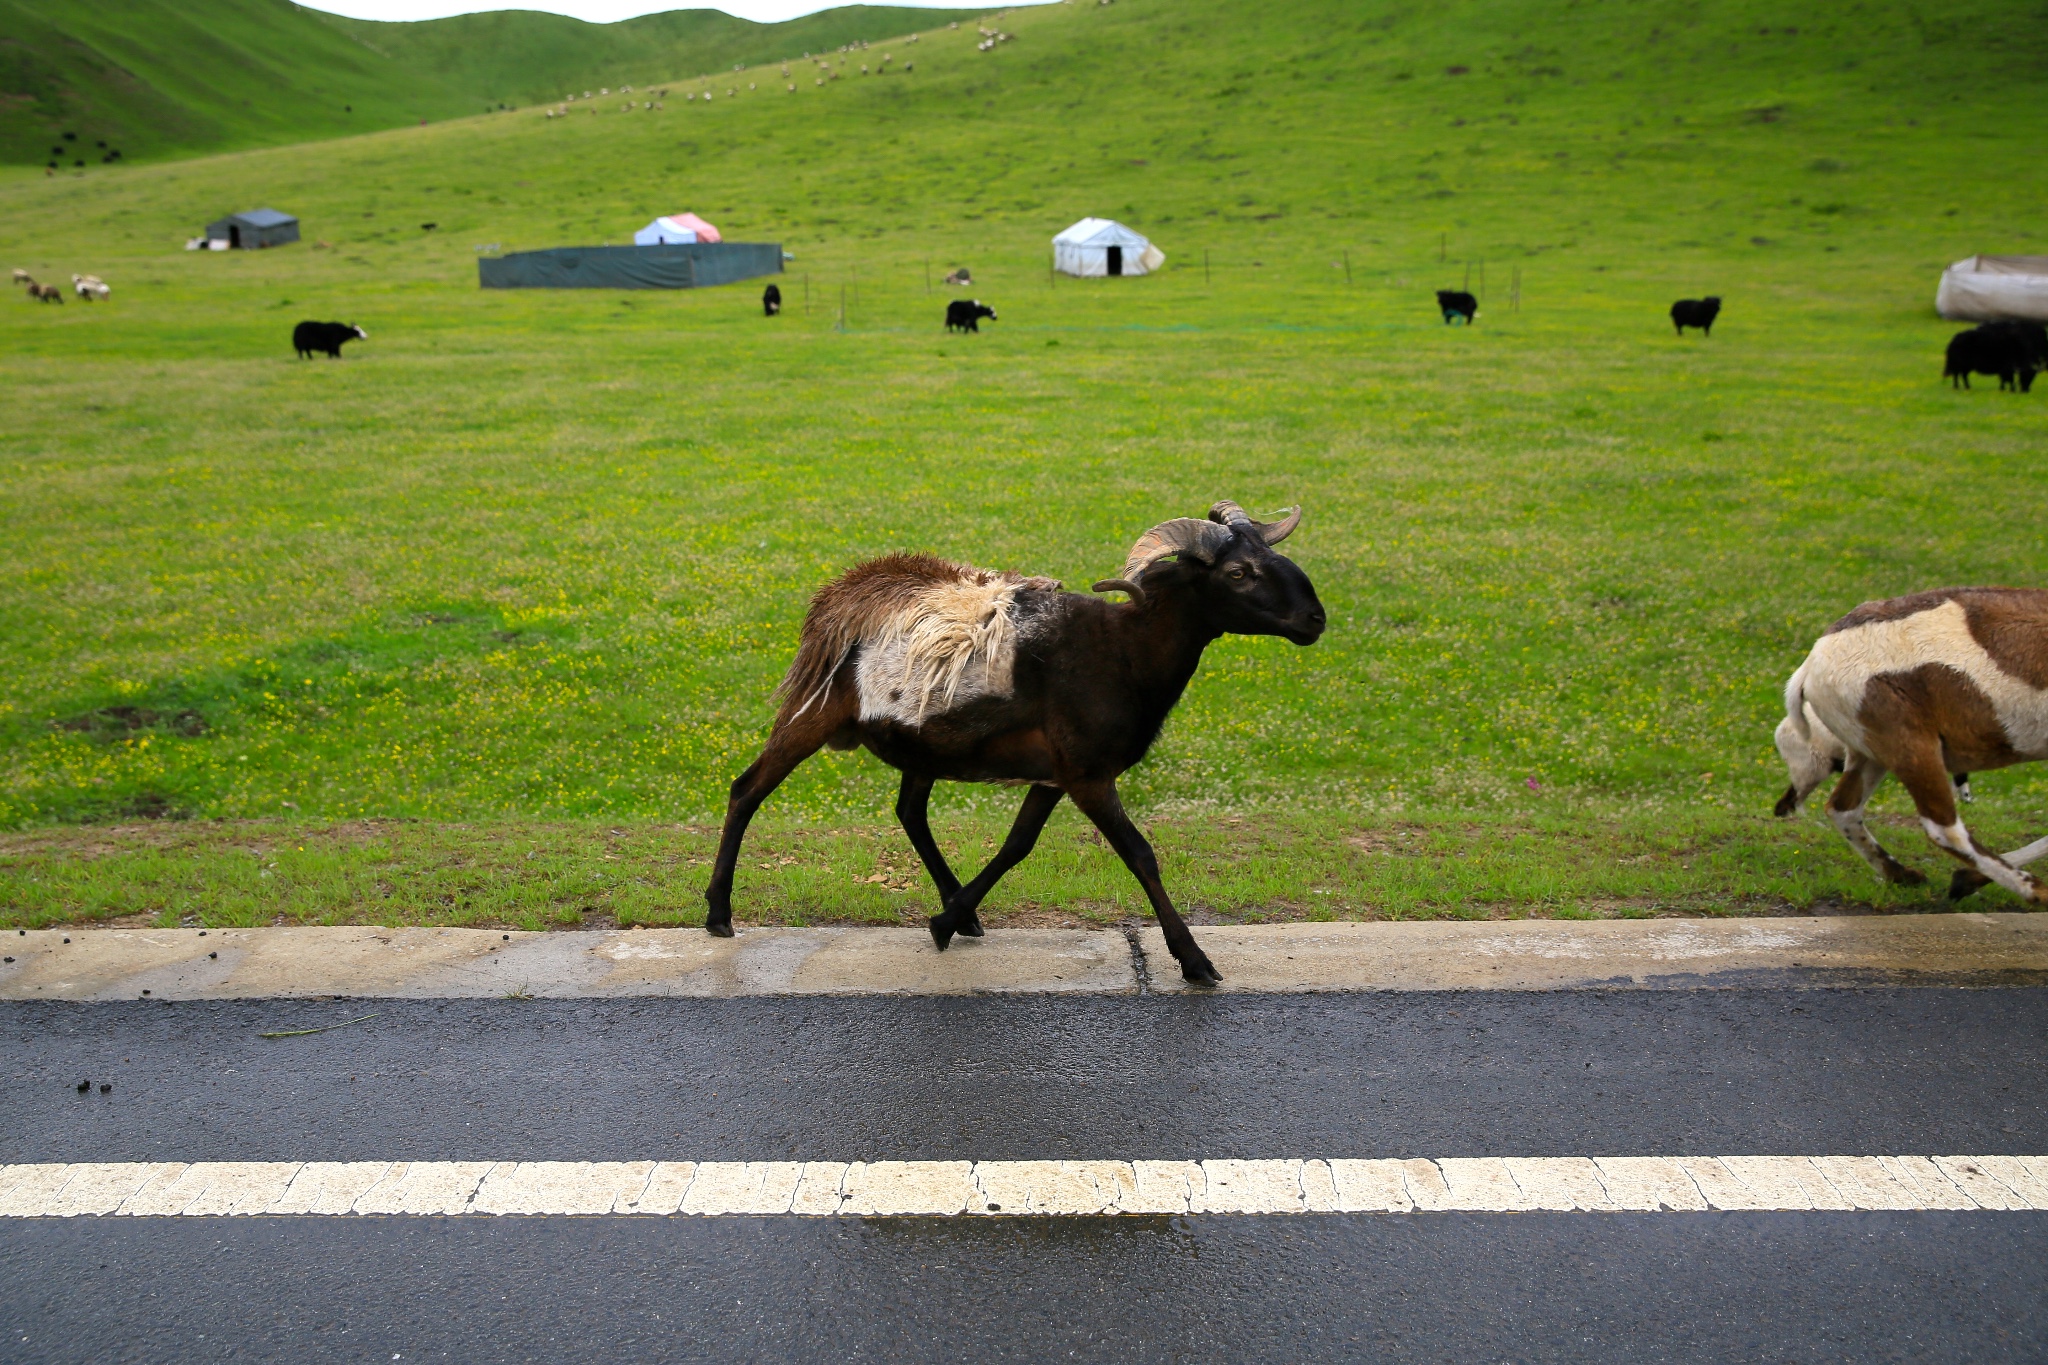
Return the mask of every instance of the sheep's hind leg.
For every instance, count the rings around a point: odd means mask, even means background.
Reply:
[[[1031,853],[1044,826],[1064,794],[1058,788],[1033,786],[1029,791],[1000,850],[966,887],[957,889],[947,897],[945,911],[929,921],[936,947],[943,951],[955,933],[978,938],[982,932],[977,912],[979,904],[1002,876]]]
[[[852,689],[836,687],[823,703],[798,716],[779,718],[761,755],[732,784],[719,849],[705,894],[708,908],[705,929],[714,936],[731,938],[731,892],[740,848],[748,826],[758,808],[788,774],[825,744],[828,738],[853,721],[856,711]]]
[[[1879,845],[1867,828],[1863,812],[1868,800],[1886,774],[1886,770],[1874,761],[1861,755],[1852,755],[1827,804],[1830,817],[1840,833],[1886,882],[1901,885],[1917,885],[1925,882],[1925,875],[1901,864]]]
[[[2048,888],[2010,861],[1979,845],[1961,820],[1951,779],[1940,763],[1938,746],[1931,742],[1900,758],[1897,773],[1913,798],[1927,835],[1938,848],[1965,865],[1961,872],[1996,883],[2026,900],[2048,904]],[[2039,855],[2041,846],[2031,845],[2016,852],[2027,860]],[[1950,891],[1953,898],[1957,883],[1952,877]]]
[[[1963,900],[1994,879],[1971,867],[1957,869],[1953,874],[1948,892],[1949,900]],[[1995,856],[2009,867],[2017,869],[2048,854],[2048,838],[2043,838],[2013,851]]]
[[[1154,851],[1124,811],[1112,782],[1069,784],[1068,794],[1104,835],[1145,890],[1173,958],[1180,964],[1185,979],[1193,985],[1219,985],[1222,978],[1196,941],[1164,889]]]
[[[932,879],[944,906],[959,892],[960,884],[936,843],[928,822],[928,800],[934,784],[933,779],[905,772],[901,781],[895,812],[912,845]],[[977,919],[971,927],[963,926],[956,931],[971,937],[981,937],[982,929]]]

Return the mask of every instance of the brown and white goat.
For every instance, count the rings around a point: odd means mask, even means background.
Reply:
[[[816,593],[802,627],[797,656],[781,686],[782,705],[763,753],[732,785],[721,843],[706,895],[708,932],[731,937],[731,891],[741,843],[754,811],[793,769],[820,748],[866,748],[903,774],[895,812],[941,895],[942,911],[929,925],[940,950],[956,935],[981,937],[978,907],[1000,876],[1027,856],[1059,801],[1068,796],[1097,827],[1143,887],[1174,958],[1188,981],[1210,985],[1221,979],[1168,898],[1153,850],[1119,803],[1115,779],[1145,756],[1211,642],[1226,633],[1276,635],[1306,646],[1324,633],[1325,613],[1306,574],[1271,548],[1297,527],[1298,508],[1276,523],[1258,524],[1227,500],[1212,506],[1207,521],[1181,517],[1155,526],[1136,541],[1120,578],[1098,582],[1095,591],[1125,591],[1125,604],[1065,591],[1053,580],[970,568],[926,555],[898,554],[861,564]],[[962,886],[934,841],[927,819],[928,796],[937,780],[1023,785],[1029,788],[1005,844],[983,870]]]
[[[1779,815],[1790,814],[1826,773],[1830,740],[1840,748],[1843,775],[1827,802],[1830,817],[1846,839],[1887,882],[1911,885],[1926,881],[1882,849],[1866,827],[1863,809],[1888,771],[1900,776],[1934,845],[1964,865],[1951,880],[1949,895],[1958,899],[1991,881],[2031,901],[2048,904],[2048,888],[2021,868],[2048,851],[2047,838],[2000,856],[1977,844],[1960,818],[1950,772],[1966,774],[2048,757],[2048,590],[1958,587],[1861,605],[1829,628],[1788,682],[1777,744],[1793,775],[1792,787],[1778,805]]]

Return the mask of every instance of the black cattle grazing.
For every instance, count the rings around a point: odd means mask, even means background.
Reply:
[[[1708,336],[1720,310],[1722,300],[1717,296],[1710,296],[1697,300],[1680,300],[1672,305],[1670,312],[1676,334],[1682,337],[1686,327],[1696,327]]]
[[[778,315],[782,305],[782,296],[778,286],[772,283],[765,288],[762,300],[765,316],[773,317]]]
[[[1206,985],[1221,979],[1167,895],[1154,851],[1119,802],[1116,779],[1143,759],[1199,667],[1205,648],[1225,634],[1277,636],[1306,647],[1322,637],[1326,614],[1306,573],[1273,549],[1300,524],[1298,507],[1271,524],[1254,521],[1234,502],[1220,501],[1203,518],[1162,521],[1137,539],[1118,577],[1095,583],[1094,591],[1126,593],[1125,604],[1063,591],[1056,580],[972,568],[921,554],[897,554],[860,564],[813,595],[766,747],[733,784],[707,897],[706,931],[731,938],[734,878],[745,830],[761,804],[796,767],[821,748],[866,749],[902,774],[896,813],[939,895],[943,910],[928,923],[936,948],[944,950],[955,935],[982,937],[978,907],[1000,877],[1028,855],[1058,803],[1071,798],[1140,882],[1184,979]],[[928,824],[928,797],[939,780],[1024,786],[1027,794],[1002,848],[965,884],[953,873]]]
[[[954,300],[947,305],[946,326],[948,330],[978,333],[978,321],[983,318],[997,320],[996,310],[978,300]]]
[[[349,340],[367,338],[367,332],[355,325],[332,322],[309,321],[300,322],[294,329],[293,344],[299,358],[310,358],[314,352],[323,352],[331,358],[340,358],[342,345]]]
[[[2036,370],[2048,369],[2048,326],[2038,322],[2016,321],[2001,321],[1981,324],[1977,331],[2011,337],[2019,343],[2033,363]]]
[[[1437,290],[1436,297],[1446,325],[1452,324],[1453,320],[1462,317],[1468,325],[1475,321],[1479,302],[1472,294],[1463,291]]]
[[[2001,389],[2029,392],[2034,376],[2048,358],[2048,336],[2039,324],[2009,322],[1988,324],[1954,335],[1947,347],[1943,374],[1954,388],[1969,389],[1971,373],[1997,375]]]

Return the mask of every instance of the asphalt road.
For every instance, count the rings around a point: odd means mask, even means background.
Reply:
[[[26,1004],[0,1006],[0,1160],[1155,1158],[2048,1152],[2048,990],[1879,989],[1145,997]],[[421,1359],[473,1360],[862,1358],[1165,1360],[2024,1360],[2048,1357],[2048,1213],[1560,1214],[1052,1219],[215,1218],[15,1220],[0,1226],[0,1360]],[[324,1034],[265,1041],[259,1032],[318,1026],[375,1011],[375,1018]]]

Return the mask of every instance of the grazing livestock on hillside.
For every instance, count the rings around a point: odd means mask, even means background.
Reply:
[[[12,282],[16,285],[22,285],[35,283],[29,272],[19,267],[12,270]]]
[[[1669,310],[1676,334],[1682,337],[1687,326],[1697,328],[1710,338],[1712,326],[1721,308],[1720,296],[1710,296],[1697,300],[1686,299],[1675,302]]]
[[[1816,723],[1835,738],[1843,758],[1842,776],[1826,804],[1831,820],[1852,846],[1887,882],[1913,886],[1926,880],[1882,848],[1866,828],[1863,808],[1888,772],[1897,774],[1913,800],[1929,839],[1964,866],[1951,881],[1950,897],[1959,898],[1992,881],[2035,903],[2048,903],[2048,888],[2019,868],[2048,851],[2048,838],[2001,856],[1978,845],[1960,819],[1950,772],[1972,773],[2048,757],[2048,590],[1958,587],[1863,604],[1829,628],[1788,681],[1778,747],[1794,772],[1793,798],[1814,772],[1798,748],[1817,739]],[[1789,814],[1799,802],[1780,799],[1779,812]]]
[[[314,352],[323,352],[331,358],[340,359],[342,345],[350,340],[367,338],[367,332],[359,326],[335,322],[323,322],[307,320],[296,325],[293,336],[293,344],[299,358],[310,358]]]
[[[1121,806],[1115,780],[1144,757],[1213,641],[1225,634],[1276,635],[1305,647],[1323,635],[1326,616],[1308,576],[1273,548],[1299,525],[1299,508],[1273,523],[1256,523],[1235,503],[1222,501],[1204,519],[1178,518],[1154,526],[1135,541],[1118,578],[1095,583],[1095,592],[1124,591],[1125,604],[1065,591],[1054,580],[972,568],[921,554],[895,554],[859,565],[815,594],[802,627],[797,655],[782,683],[780,709],[763,753],[734,783],[707,895],[709,933],[731,937],[733,878],[746,828],[763,801],[799,764],[823,746],[845,751],[863,746],[903,774],[895,812],[941,895],[942,911],[928,925],[941,951],[957,935],[981,937],[978,906],[1004,873],[1027,856],[1060,799],[1071,796],[1142,885],[1184,978],[1205,985],[1221,979],[1168,898],[1153,850]],[[1028,791],[1005,844],[983,870],[963,886],[937,846],[927,820],[928,795],[938,780],[1024,785]]]
[[[782,297],[780,289],[776,284],[770,283],[764,290],[762,301],[765,315],[771,317],[778,316],[782,306]]]
[[[85,301],[106,300],[110,297],[111,288],[96,276],[73,274],[71,278],[77,295]]]
[[[28,296],[40,302],[54,302],[60,305],[64,302],[62,292],[57,286],[32,282],[27,285]]]
[[[1998,376],[2001,390],[2030,391],[2035,373],[2042,367],[2045,345],[2037,352],[2035,339],[2026,329],[2030,324],[1990,323],[1954,335],[1945,351],[1944,376],[1954,388],[1970,389],[1972,372]]]
[[[978,323],[980,319],[997,320],[997,313],[992,307],[975,300],[953,300],[947,305],[946,326],[948,330],[979,333]]]
[[[1461,316],[1468,325],[1475,321],[1479,303],[1471,293],[1462,291],[1438,290],[1436,296],[1446,326]]]
[[[973,282],[969,267],[962,266],[945,275],[942,282],[948,286],[971,286]]]

